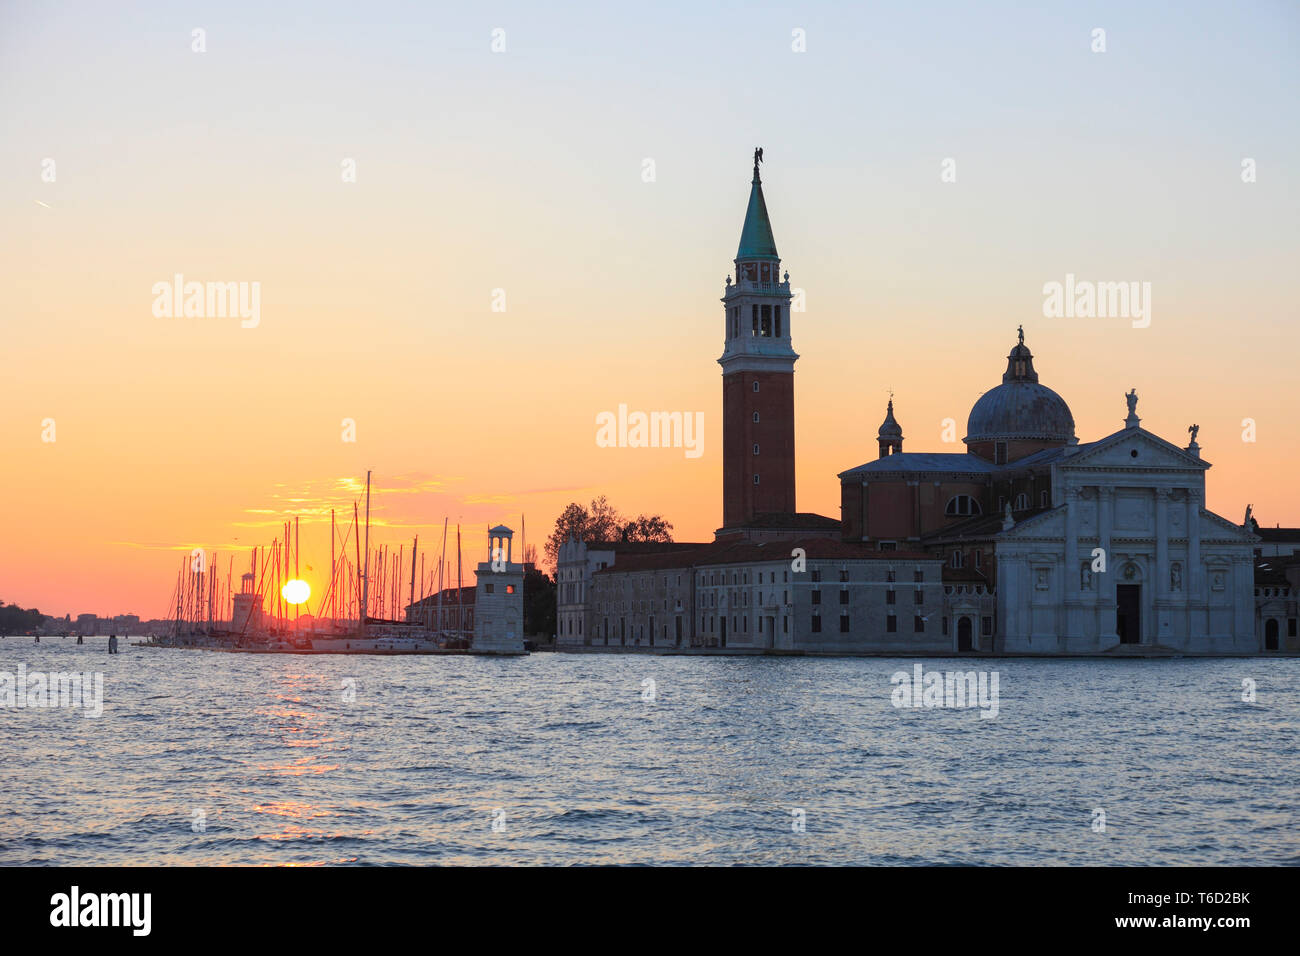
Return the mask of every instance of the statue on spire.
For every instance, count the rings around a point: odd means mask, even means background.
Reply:
[[[756,167],[763,162],[763,149],[760,147],[756,147],[754,151],[754,164]]]

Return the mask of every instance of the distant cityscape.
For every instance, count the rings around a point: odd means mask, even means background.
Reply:
[[[2,609],[7,612],[0,622],[0,634],[11,636],[19,634],[42,636],[151,636],[164,634],[169,626],[174,626],[174,622],[160,619],[142,620],[139,615],[131,613],[102,617],[93,613],[60,616],[42,614],[36,610],[27,610],[11,605]]]

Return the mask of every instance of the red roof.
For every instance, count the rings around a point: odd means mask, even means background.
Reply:
[[[676,552],[695,549],[706,546],[704,542],[667,542],[645,541],[597,541],[587,543],[588,550],[607,551],[613,551],[619,554],[636,554],[670,552]]]
[[[738,525],[725,527],[721,530],[730,533],[748,530],[801,530],[813,532],[838,531],[843,523],[838,519],[809,512],[766,512],[755,515]]]

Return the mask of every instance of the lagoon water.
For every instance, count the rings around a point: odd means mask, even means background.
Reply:
[[[900,659],[712,658],[542,654],[521,658],[242,655],[132,647],[109,657],[105,640],[0,638],[0,671],[96,671],[104,674],[104,714],[95,720],[73,710],[0,708],[0,864],[1091,864],[1300,864],[1300,660],[925,660],[924,668],[998,671],[998,717],[982,720],[977,709],[896,709],[890,676],[917,663]],[[1243,702],[1243,680],[1255,682],[1256,702]]]

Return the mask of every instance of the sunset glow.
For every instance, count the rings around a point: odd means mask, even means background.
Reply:
[[[624,512],[663,514],[679,540],[708,540],[721,521],[720,304],[747,201],[752,144],[767,145],[766,195],[785,267],[807,296],[795,342],[798,509],[839,515],[839,472],[869,460],[890,388],[910,448],[957,451],[944,434],[999,377],[1022,322],[1044,381],[1068,401],[1085,442],[1120,428],[1127,389],[1140,390],[1144,427],[1177,437],[1196,421],[1210,473],[1208,508],[1239,521],[1248,502],[1262,525],[1300,525],[1292,468],[1300,431],[1292,382],[1300,343],[1293,285],[1300,203],[1296,125],[1279,123],[1300,96],[1289,28],[1257,29],[1228,16],[1213,31],[1123,8],[1122,48],[1096,57],[1074,16],[1050,8],[1017,12],[1022,32],[993,33],[979,10],[893,10],[890,35],[864,56],[853,37],[878,35],[872,12],[847,6],[795,56],[783,18],[680,7],[670,16],[594,26],[578,11],[513,7],[508,55],[491,55],[486,24],[468,11],[403,9],[403,31],[354,31],[333,4],[305,35],[294,13],[234,2],[209,29],[208,52],[191,53],[188,26],[174,39],[165,5],[125,24],[111,5],[82,4],[62,16],[28,4],[0,12],[0,82],[8,148],[1,160],[0,306],[6,332],[1,598],[50,613],[167,615],[178,562],[198,546],[212,553],[222,584],[296,516],[318,594],[328,567],[331,508],[345,527],[373,468],[372,547],[383,545],[440,549],[444,518],[477,561],[488,525],[506,520],[539,546],[566,504],[604,494]],[[1068,275],[1152,282],[1152,321],[1044,317],[1042,288]],[[601,447],[596,418],[621,406],[703,413],[699,458],[673,448]],[[260,283],[259,320],[158,311],[156,286],[170,286],[182,281]],[[758,57],[764,65],[736,84],[731,65]],[[833,89],[859,90],[851,123]],[[1240,181],[1242,156],[1258,158],[1258,182]],[[944,157],[957,158],[956,182],[940,181]],[[40,179],[44,157],[58,163],[54,182]],[[689,107],[672,120],[660,107],[669,100]],[[656,181],[642,180],[644,158],[656,160]]]
[[[305,580],[295,579],[287,582],[281,589],[281,595],[288,604],[296,606],[306,603],[311,595],[311,588]]]

